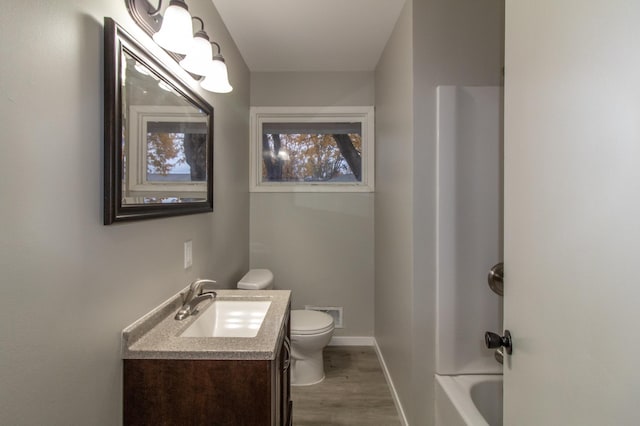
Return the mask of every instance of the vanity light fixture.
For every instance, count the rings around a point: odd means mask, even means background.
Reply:
[[[220,47],[217,43],[212,42],[218,49],[217,55],[214,55],[210,63],[208,71],[205,78],[200,83],[201,87],[206,90],[218,93],[230,93],[233,89],[228,80],[228,71],[223,57],[220,51]]]
[[[161,47],[172,52],[180,54],[187,54],[193,39],[193,32],[192,19],[187,6],[184,0],[171,0],[169,6],[165,12],[160,30],[152,36],[153,40]],[[162,2],[160,1],[160,7]]]
[[[204,21],[198,17],[192,17],[184,0],[171,0],[162,17],[160,13],[162,6],[162,0],[159,0],[157,8],[153,7],[148,0],[125,0],[128,11],[134,20],[159,46],[168,51],[169,55],[179,63],[181,67],[193,75],[204,77],[200,79],[200,85],[204,90],[220,93],[229,93],[233,89],[228,80],[228,71],[218,43],[211,42],[204,28]],[[201,29],[194,34],[192,20],[200,21]],[[213,55],[211,45],[215,45],[218,50],[217,54]]]
[[[211,43],[207,34],[204,30],[204,23],[200,18],[195,17],[192,19],[197,20],[201,23],[202,27],[192,38],[189,45],[189,48],[184,59],[179,62],[180,66],[189,72],[196,75],[203,76],[207,74],[212,60],[212,50]]]

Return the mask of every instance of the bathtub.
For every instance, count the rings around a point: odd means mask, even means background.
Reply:
[[[436,419],[436,426],[502,426],[502,375],[466,375],[452,376],[436,375],[435,387]]]

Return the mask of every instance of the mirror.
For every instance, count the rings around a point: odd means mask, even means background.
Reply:
[[[104,170],[104,224],[109,225],[115,222],[200,213],[213,211],[213,108],[157,60],[111,19],[105,17],[105,117]]]

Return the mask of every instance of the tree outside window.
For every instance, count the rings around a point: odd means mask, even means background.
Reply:
[[[347,113],[343,116],[334,108],[329,115],[314,112],[307,108],[292,108],[292,113],[283,112],[281,108],[262,108],[252,108],[253,132],[252,131],[254,183],[252,191],[372,191],[373,169],[373,110],[368,107],[358,109],[358,114],[354,114],[353,108],[349,108]],[[275,109],[277,114],[270,113]],[[270,112],[262,114],[266,109]]]

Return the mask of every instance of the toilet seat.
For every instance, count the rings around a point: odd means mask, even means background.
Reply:
[[[323,312],[308,310],[291,310],[291,334],[300,335],[312,335],[325,333],[333,329],[334,325],[333,317]]]

